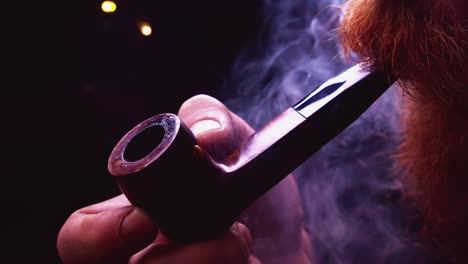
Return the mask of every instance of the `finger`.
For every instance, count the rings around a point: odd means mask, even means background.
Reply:
[[[192,264],[217,264],[221,263],[230,264],[248,264],[250,260],[250,250],[251,240],[249,231],[244,225],[237,223],[231,227],[228,233],[217,239],[208,241],[204,241],[181,246],[180,245],[156,243],[152,245],[136,255],[131,259],[130,263],[136,263],[141,264],[146,263],[169,264],[189,263]]]
[[[131,205],[125,195],[122,194],[120,195],[112,198],[105,201],[88,206],[78,210],[77,213],[90,214],[96,214],[105,211],[124,207],[129,206]]]
[[[262,264],[259,259],[254,256],[251,255],[249,259],[249,264]]]
[[[126,200],[120,197],[109,200],[83,209],[73,213],[65,223],[59,233],[57,243],[58,252],[61,258],[64,263],[127,263],[129,258],[134,254],[150,244],[155,238],[157,233],[157,229],[149,217],[142,210],[132,206],[128,206]]]
[[[217,162],[223,162],[228,156],[234,152],[245,139],[253,133],[253,129],[243,120],[235,114],[228,110],[221,102],[214,98],[206,95],[197,95],[184,102],[180,108],[178,115],[185,124],[190,128],[197,138],[202,148],[206,150]]]

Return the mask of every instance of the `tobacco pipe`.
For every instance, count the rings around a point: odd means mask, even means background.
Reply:
[[[182,243],[213,238],[227,231],[245,209],[294,170],[358,118],[361,114],[391,86],[394,80],[382,72],[363,70],[359,63],[335,77],[328,80],[298,103],[284,111],[249,138],[223,163],[215,162],[199,145],[193,134],[175,114],[168,113],[156,115],[142,122],[128,132],[116,145],[109,158],[108,169],[115,178],[119,187],[131,203],[147,211],[155,221],[162,232],[173,241]]]

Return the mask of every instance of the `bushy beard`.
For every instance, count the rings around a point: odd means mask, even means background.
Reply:
[[[424,238],[432,240],[441,245],[448,255],[456,256],[468,260],[466,245],[468,237],[468,120],[468,111],[454,110],[441,101],[433,100],[425,102],[407,100],[404,102],[403,121],[404,129],[402,142],[396,158],[402,172],[400,176],[405,185],[406,193],[415,203],[416,207],[420,210],[424,218],[424,224],[421,230]]]
[[[352,0],[347,2],[340,33],[346,51],[353,51],[361,56],[368,67],[378,68],[393,75],[401,80],[402,87],[415,98],[425,100],[432,98],[437,98],[449,104],[465,102],[468,97],[467,79],[468,75],[467,61],[468,43],[468,21],[459,19],[447,11],[447,7],[436,0]]]
[[[347,2],[340,33],[346,50],[355,52],[362,57],[366,66],[382,70],[399,79],[399,83],[408,96],[404,99],[403,139],[397,159],[402,171],[402,180],[405,184],[406,192],[422,213],[425,221],[423,231],[424,237],[435,240],[445,249],[447,254],[460,259],[468,259],[466,244],[468,237],[468,66],[468,33],[467,21],[453,16],[437,0],[352,0]]]

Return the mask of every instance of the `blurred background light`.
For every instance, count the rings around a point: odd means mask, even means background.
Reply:
[[[142,22],[139,24],[139,28],[140,32],[142,35],[147,37],[151,35],[152,33],[152,28],[150,24],[146,22]]]
[[[115,3],[116,2],[110,1],[103,1],[101,5],[101,9],[106,13],[111,13],[115,11],[117,7]]]

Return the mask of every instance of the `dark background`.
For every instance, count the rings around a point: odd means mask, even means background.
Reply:
[[[117,141],[131,128],[144,119],[163,112],[175,112],[183,101],[195,94],[205,93],[217,96],[220,85],[237,53],[257,34],[259,5],[257,1],[242,0],[238,1],[175,1],[123,0],[117,1],[117,12],[105,15],[100,9],[101,0],[81,1],[43,1],[29,2],[11,1],[1,4],[2,34],[1,106],[2,154],[2,189],[1,194],[2,244],[4,248],[0,261],[6,263],[58,263],[55,244],[59,229],[72,212],[82,207],[111,197],[119,193],[112,177],[107,171],[107,158]],[[139,32],[136,24],[142,20],[152,24],[154,34],[146,39]]]

